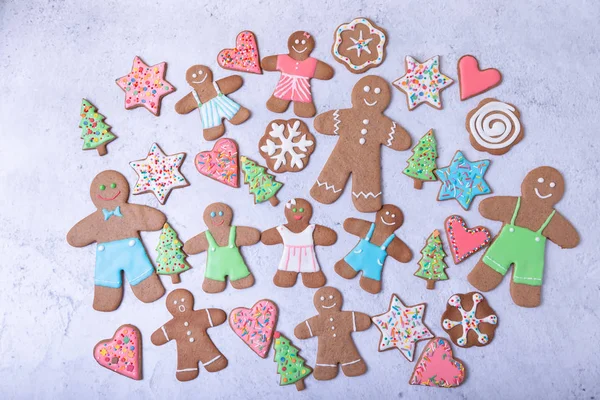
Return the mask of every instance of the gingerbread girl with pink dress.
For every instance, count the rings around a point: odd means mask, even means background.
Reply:
[[[288,108],[291,101],[294,105],[294,113],[299,117],[309,118],[316,114],[316,109],[312,97],[310,82],[311,78],[326,80],[333,78],[334,72],[332,66],[309,56],[315,45],[314,39],[308,32],[296,31],[288,39],[289,54],[283,54],[264,57],[261,62],[261,67],[266,71],[281,71],[281,76],[272,96],[267,102],[267,107],[271,112],[284,113]]]

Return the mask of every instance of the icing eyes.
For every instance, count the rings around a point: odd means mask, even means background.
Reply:
[[[106,189],[106,186],[104,185],[100,185],[99,188],[102,192],[103,191]]]
[[[388,211],[386,211],[386,215],[389,215],[391,213]]]
[[[116,183],[111,183],[110,187],[113,189],[117,187]]]
[[[320,298],[321,301],[324,301],[325,299],[324,295],[323,297],[322,295]]]
[[[335,296],[331,295],[330,294],[329,299],[333,299],[333,297]]]
[[[299,44],[300,42],[297,38],[294,42],[295,44]]]
[[[185,300],[185,298],[182,298],[181,300],[182,304]]]
[[[303,213],[304,211],[303,207],[302,209],[301,207],[299,210],[300,213]]]
[[[372,89],[368,86],[364,86],[363,90],[367,93],[371,91],[369,90]]]
[[[298,209],[294,208],[291,210],[295,213],[298,211],[296,210]]]
[[[302,40],[301,43],[301,44],[305,45],[306,44],[306,40]]]
[[[549,186],[552,188],[554,188],[556,186],[555,182],[550,182]]]
[[[223,211],[219,211],[218,215],[221,216],[225,215],[224,214]]]
[[[214,211],[210,213],[211,218],[213,218],[217,215],[216,214]]]
[[[397,216],[395,214],[391,214],[391,217],[394,218]]]
[[[380,94],[381,90],[381,89],[377,87],[377,88],[374,89],[374,93],[376,94]]]
[[[544,183],[544,178],[538,178],[538,183]]]
[[[178,304],[178,301],[177,300],[174,300],[173,304],[176,304],[174,305]]]
[[[203,73],[203,71],[202,70],[198,70],[198,75],[202,75]]]
[[[192,74],[192,78],[197,78],[197,74],[193,73],[195,74]]]

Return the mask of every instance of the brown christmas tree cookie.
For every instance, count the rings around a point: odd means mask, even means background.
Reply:
[[[187,381],[195,379],[199,374],[199,362],[209,372],[219,371],[227,367],[228,361],[215,345],[207,333],[207,329],[223,324],[226,320],[227,316],[224,310],[213,308],[194,310],[194,298],[191,292],[184,289],[178,289],[173,291],[167,296],[166,305],[173,318],[158,329],[151,335],[151,340],[154,345],[160,346],[172,340],[176,340],[177,348],[177,361],[176,378],[180,381]]]
[[[520,113],[517,108],[511,104],[502,102],[492,98],[486,98],[479,103],[477,107],[468,113],[466,119],[466,128],[470,135],[469,137],[472,145],[477,151],[484,151],[494,155],[501,155],[507,153],[511,148],[522,140],[524,135],[524,130],[520,121]]]
[[[254,284],[254,277],[248,268],[240,252],[239,247],[254,245],[260,241],[260,231],[254,228],[242,226],[232,226],[233,210],[224,203],[213,203],[206,208],[203,215],[204,222],[209,229],[185,242],[183,249],[186,254],[191,255],[197,254],[207,251],[205,276],[202,288],[206,293],[216,293],[224,291],[228,283],[225,279],[229,278],[231,285],[237,289],[248,288]]]
[[[342,64],[351,72],[357,74],[365,72],[370,69],[378,66],[384,61],[386,53],[387,37],[386,31],[368,19],[360,17],[348,23],[344,23],[337,28],[334,34],[334,43],[332,49],[332,53],[335,59]]]
[[[442,326],[453,342],[461,347],[484,346],[488,344],[492,341],[498,322],[498,318],[493,310],[489,305],[486,299],[478,292],[472,292],[465,294],[456,294],[450,297],[447,303],[446,310],[443,314],[441,320]]]
[[[361,357],[351,336],[353,332],[368,330],[371,324],[371,318],[365,313],[350,311],[341,311],[343,300],[341,293],[333,287],[323,287],[314,294],[313,302],[318,314],[302,322],[295,327],[294,334],[298,339],[318,338],[318,346],[316,363],[313,375],[318,380],[329,380],[335,378],[338,374],[338,364],[341,365],[342,371],[348,377],[363,375],[367,369],[366,363]]]
[[[302,273],[302,281],[306,287],[314,288],[324,286],[326,278],[318,262],[315,251],[315,245],[332,246],[337,240],[337,235],[335,231],[325,226],[310,223],[313,212],[312,207],[308,201],[299,199],[292,199],[285,204],[284,212],[287,223],[264,231],[261,236],[262,243],[266,245],[284,244],[283,253],[275,276],[273,280],[274,284],[280,287],[290,287],[296,284],[298,274]]]
[[[224,118],[234,125],[238,125],[246,121],[250,116],[250,111],[229,98],[228,95],[238,90],[243,85],[243,78],[238,75],[233,75],[214,82],[212,72],[206,65],[194,65],[186,71],[186,80],[193,90],[175,104],[175,111],[180,114],[187,114],[197,108],[201,116],[203,128],[203,135],[205,140],[216,140],[225,133]]]
[[[90,196],[97,210],[77,223],[67,234],[67,242],[73,247],[84,247],[97,241],[95,276],[94,280],[95,286],[93,308],[99,311],[112,311],[118,308],[123,296],[122,271],[128,280],[135,295],[142,301],[148,303],[157,300],[164,294],[165,290],[142,244],[139,231],[159,231],[166,221],[165,215],[158,210],[147,206],[128,203],[129,185],[124,176],[116,171],[108,170],[100,173],[93,180],[90,189]]]
[[[402,211],[398,207],[387,204],[376,214],[374,222],[353,218],[349,218],[344,221],[344,230],[361,238],[359,242],[349,254],[335,264],[335,271],[341,276],[347,279],[352,279],[361,271],[360,285],[365,291],[375,294],[381,292],[381,277],[383,266],[388,255],[400,262],[407,263],[412,259],[412,253],[409,247],[393,233],[402,226],[404,219]]]
[[[372,75],[361,78],[353,88],[351,99],[353,108],[332,110],[318,115],[314,121],[314,127],[319,133],[340,136],[331,154],[310,193],[315,200],[327,204],[335,202],[341,195],[352,174],[352,201],[359,212],[375,212],[382,208],[381,171],[381,160],[380,147],[384,145],[396,151],[408,149],[411,145],[411,139],[408,133],[395,122],[383,114],[391,99],[390,87],[384,79]]]
[[[513,266],[510,288],[511,297],[516,304],[523,307],[536,307],[540,305],[546,243],[548,239],[562,248],[574,248],[579,244],[580,238],[574,226],[560,213],[554,209],[554,205],[559,202],[564,194],[565,186],[564,178],[558,170],[548,166],[543,166],[530,171],[521,183],[521,197],[507,196],[496,196],[483,200],[478,207],[483,217],[504,223],[501,230],[483,256],[468,276],[469,282],[478,289],[485,292],[493,289],[499,285],[509,269]]]
[[[262,69],[266,71],[280,71],[281,75],[273,94],[266,104],[268,109],[273,112],[282,113],[288,109],[290,102],[293,102],[294,112],[298,117],[309,118],[316,114],[316,109],[313,100],[310,79],[330,80],[335,73],[331,66],[310,56],[315,46],[314,37],[307,32],[298,31],[289,36],[287,44],[289,53],[264,57],[261,62]]]
[[[297,119],[285,120],[278,119],[270,122],[266,129],[264,134],[259,141],[258,147],[261,154],[265,160],[269,169],[277,173],[286,172],[299,172],[305,168],[315,148],[315,138],[309,130],[307,125],[302,121]]]

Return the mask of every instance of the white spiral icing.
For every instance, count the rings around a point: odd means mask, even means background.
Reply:
[[[509,146],[516,141],[521,131],[521,127],[519,119],[515,114],[515,108],[508,104],[498,101],[491,101],[476,110],[469,120],[469,124],[470,132],[478,144],[487,149],[501,149]]]

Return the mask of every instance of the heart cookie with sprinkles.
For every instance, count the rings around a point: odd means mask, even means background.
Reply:
[[[202,174],[221,183],[235,188],[239,188],[239,174],[238,147],[235,141],[230,139],[220,139],[215,144],[212,150],[198,153],[195,158],[195,165],[198,171]]]
[[[416,364],[414,371],[410,379],[409,384],[435,387],[449,388],[459,386],[464,380],[466,375],[466,371],[462,361],[453,357],[452,349],[449,342],[442,338],[434,338],[428,343]]]
[[[489,245],[491,238],[491,234],[487,228],[480,226],[472,228],[468,228],[463,218],[457,215],[452,215],[445,220],[445,229],[453,258],[455,264],[458,264],[483,248]]]
[[[236,42],[236,47],[232,49],[224,49],[218,54],[217,59],[218,64],[223,68],[226,69],[259,74],[262,74],[262,70],[260,66],[258,49],[255,34],[250,31],[242,31],[237,35]]]
[[[259,301],[251,308],[239,307],[232,310],[229,316],[229,323],[234,332],[257,354],[262,358],[266,358],[270,348],[277,320],[278,312],[276,304],[270,300],[264,299]]]
[[[130,324],[126,324],[119,327],[111,339],[103,340],[96,344],[93,352],[95,360],[102,366],[119,374],[135,380],[142,380],[142,352],[141,335],[138,328]]]

